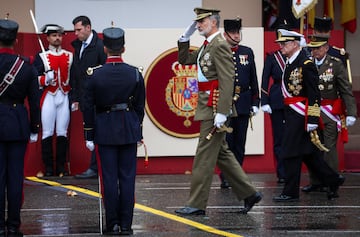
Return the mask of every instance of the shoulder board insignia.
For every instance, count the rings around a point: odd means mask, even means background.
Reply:
[[[345,55],[346,53],[345,49],[343,48],[339,48],[335,46],[331,46],[335,49],[338,50],[341,55]]]
[[[102,67],[102,65],[100,65],[93,67],[89,67],[86,72],[87,74],[87,75],[91,76],[93,73],[93,71],[97,69]]]
[[[332,56],[330,58],[335,61],[338,61],[339,63],[340,59],[339,58]]]
[[[309,63],[314,63],[309,59],[305,61],[304,64],[305,65],[307,65]]]

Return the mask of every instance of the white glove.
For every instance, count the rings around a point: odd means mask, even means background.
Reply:
[[[356,118],[353,116],[347,116],[346,119],[346,125],[347,127],[352,126],[355,124]]]
[[[254,116],[258,113],[259,109],[257,106],[252,106],[252,112]]]
[[[38,138],[38,133],[31,133],[30,136],[30,140],[29,141],[30,143],[34,143],[37,142]]]
[[[94,142],[92,141],[88,141],[87,139],[86,143],[86,147],[87,147],[89,151],[93,151],[95,147]]]
[[[196,28],[197,21],[193,21],[192,24],[187,27],[185,31],[181,36],[179,40],[181,42],[186,42],[190,40],[190,36],[195,32]]]
[[[316,130],[318,126],[318,124],[307,124],[307,131],[310,132]]]
[[[227,119],[226,115],[220,113],[216,113],[214,120],[214,126],[217,126],[215,127],[220,128],[225,123]]]
[[[263,112],[271,114],[272,113],[272,109],[271,109],[270,105],[266,104],[262,106],[261,105],[261,109]]]
[[[51,70],[45,73],[45,84],[48,85],[54,80],[54,72],[55,71]]]
[[[77,102],[75,102],[71,104],[71,111],[75,111],[79,109],[79,103]]]

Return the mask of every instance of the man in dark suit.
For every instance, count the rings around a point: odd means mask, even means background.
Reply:
[[[89,67],[93,67],[104,64],[106,59],[106,54],[104,53],[102,40],[98,37],[97,33],[91,27],[91,20],[86,16],[79,16],[73,19],[74,30],[77,39],[72,42],[72,46],[74,47],[74,58],[71,76],[71,91],[72,111],[80,109],[83,112],[84,93],[86,81],[86,72]],[[92,152],[90,162],[89,168],[81,174],[75,175],[75,178],[96,178],[98,171],[95,152]]]
[[[36,142],[38,137],[38,133],[40,121],[40,115],[39,98],[40,94],[37,79],[37,73],[34,67],[30,64],[29,60],[16,54],[13,48],[16,41],[18,26],[16,22],[6,19],[0,19],[0,210],[0,237],[7,237],[23,236],[19,229],[21,223],[20,214],[23,198],[24,158],[28,142],[30,136],[30,142]],[[24,102],[26,98],[28,100],[30,116]],[[6,205],[9,208],[5,210]],[[7,220],[5,217],[7,212]]]
[[[259,95],[259,88],[257,78],[256,68],[253,50],[247,46],[239,45],[241,39],[241,35],[240,33],[242,25],[242,20],[239,18],[235,19],[224,19],[224,37],[229,44],[231,48],[233,61],[235,66],[234,97],[233,97],[236,110],[237,116],[230,119],[230,125],[233,129],[233,133],[228,133],[226,137],[227,142],[230,149],[234,154],[241,166],[242,166],[245,154],[245,149],[249,120],[251,120],[253,116],[257,114],[260,100]],[[222,183],[221,187],[226,189],[227,183],[224,179],[222,172],[220,175]]]
[[[100,158],[104,191],[104,199],[106,215],[106,226],[107,234],[114,235],[129,235],[133,233],[132,227],[133,212],[135,201],[135,185],[137,149],[137,145],[142,139],[142,123],[144,115],[145,97],[145,90],[144,81],[142,76],[138,69],[123,62],[121,55],[124,51],[124,32],[121,28],[108,28],[103,31],[105,50],[108,56],[106,63],[101,67],[89,73],[88,84],[85,92],[84,115],[84,127],[86,146],[90,151],[94,151],[94,143],[98,145],[98,150]]]
[[[301,167],[303,161],[308,168],[316,173],[317,177],[329,187],[328,199],[332,199],[338,188],[344,181],[344,177],[341,176],[327,165],[323,159],[319,149],[322,148],[320,141],[316,136],[316,131],[318,127],[320,115],[320,91],[318,87],[319,80],[316,68],[314,64],[307,56],[305,51],[301,49],[300,42],[303,36],[297,32],[279,29],[279,38],[275,41],[280,43],[281,52],[287,57],[287,65],[284,72],[282,84],[282,91],[284,99],[285,109],[285,119],[284,132],[282,146],[282,154],[286,176],[285,184],[281,194],[272,199],[276,202],[282,202],[295,201],[299,200],[299,191]]]
[[[179,40],[178,45],[179,51],[178,60],[182,65],[193,64],[197,64],[198,68],[198,84],[199,88],[198,99],[198,103],[194,120],[200,121],[200,135],[192,170],[192,174],[190,192],[190,196],[185,207],[177,210],[175,212],[182,215],[204,215],[206,207],[215,166],[217,165],[224,173],[232,186],[232,189],[239,200],[244,200],[244,207],[240,212],[246,214],[257,203],[262,199],[261,195],[254,187],[229,148],[225,139],[226,132],[222,131],[225,122],[231,114],[235,71],[231,52],[228,43],[223,39],[219,30],[220,19],[219,10],[198,8],[193,9],[197,15],[196,19],[186,30]],[[197,28],[199,33],[206,38],[205,44],[197,50],[190,52],[190,37]]]

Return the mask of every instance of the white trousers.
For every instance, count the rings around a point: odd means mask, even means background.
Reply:
[[[67,137],[67,131],[70,119],[69,99],[67,94],[63,94],[60,90],[57,90],[56,94],[54,95],[47,93],[44,99],[43,104],[41,110],[42,132],[42,140],[48,137],[53,136],[55,128],[56,126],[56,136],[62,136]]]

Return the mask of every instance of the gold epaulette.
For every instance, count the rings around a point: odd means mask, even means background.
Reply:
[[[308,106],[307,116],[308,115],[309,116],[320,117],[320,108],[318,104],[316,103],[312,106]]]
[[[335,46],[332,46],[333,48],[339,51],[341,55],[345,55],[346,54],[346,50],[344,48],[340,48]]]
[[[97,69],[102,67],[102,65],[97,65],[99,66],[92,67],[88,67],[87,72],[86,70],[87,75],[91,76],[93,73],[93,71]]]
[[[312,60],[309,59],[305,61],[304,64],[305,65],[309,63],[313,63]]]

